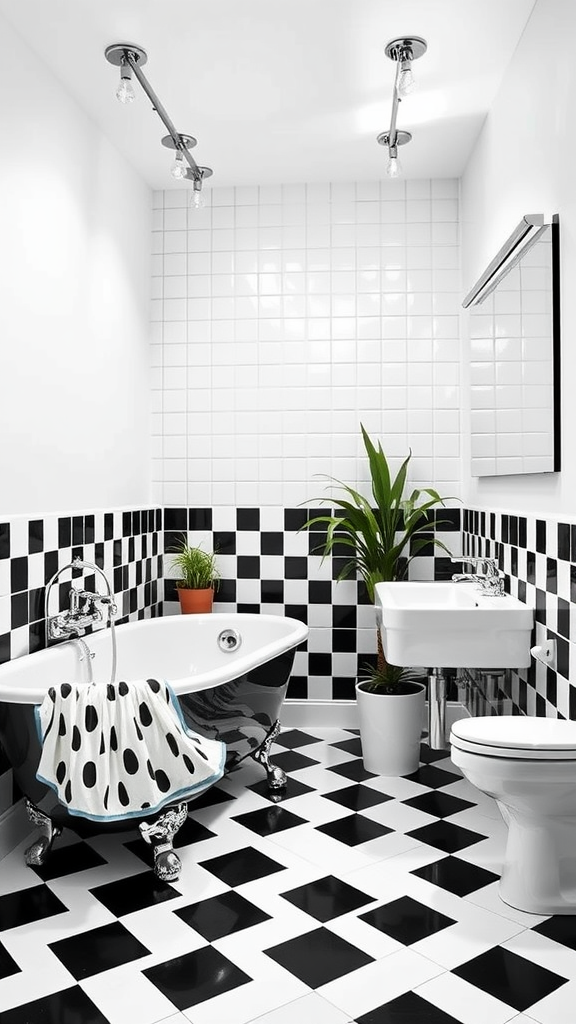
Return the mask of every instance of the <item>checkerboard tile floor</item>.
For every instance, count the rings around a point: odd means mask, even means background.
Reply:
[[[364,771],[357,736],[349,730],[284,731],[276,746],[274,760],[290,773],[286,793],[270,798],[259,767],[251,763],[226,778],[194,804],[177,842],[183,863],[182,877],[173,884],[160,883],[151,872],[146,847],[131,832],[105,835],[83,842],[67,834],[44,870],[24,866],[21,845],[0,864],[0,1012],[2,1024],[53,1024],[66,1021],[88,1024],[294,1024],[299,1020],[325,1024],[575,1024],[576,1010],[576,917],[545,918],[518,912],[498,900],[497,887],[506,830],[493,803],[471,788],[446,756],[422,746],[422,765],[410,778],[383,778]]]

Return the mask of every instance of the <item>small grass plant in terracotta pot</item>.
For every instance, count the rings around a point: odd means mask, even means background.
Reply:
[[[366,497],[349,485],[331,477],[326,477],[339,494],[315,500],[334,505],[334,514],[317,516],[307,521],[302,530],[322,523],[326,528],[325,538],[317,551],[324,558],[336,551],[339,555],[342,547],[350,549],[350,554],[338,576],[338,580],[360,576],[364,581],[370,601],[374,602],[376,583],[404,579],[411,559],[431,542],[450,553],[441,541],[431,537],[429,510],[446,502],[433,488],[414,489],[408,496],[404,496],[411,452],[394,477],[380,442],[376,446],[361,423],[362,435],[370,469],[371,497]],[[384,775],[405,775],[417,770],[426,689],[413,671],[388,664],[383,647],[380,628],[376,625],[377,661],[375,666],[367,665],[363,676],[355,685],[364,763],[368,771]]]
[[[214,594],[217,587],[220,575],[216,562],[216,554],[189,544],[186,534],[182,534],[180,542],[171,550],[172,558],[171,568],[179,573],[176,585],[182,614],[212,612]]]

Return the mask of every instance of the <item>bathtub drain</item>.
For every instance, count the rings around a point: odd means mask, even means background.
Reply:
[[[239,632],[231,628],[229,628],[224,630],[218,635],[217,642],[220,649],[225,652],[232,652],[238,649],[242,642],[242,638]]]

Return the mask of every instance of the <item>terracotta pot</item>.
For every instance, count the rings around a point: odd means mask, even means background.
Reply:
[[[214,592],[214,588],[198,589],[189,589],[177,587],[181,610],[183,614],[205,613],[212,611]]]
[[[402,776],[411,774],[418,769],[420,742],[424,722],[425,686],[415,682],[407,684],[412,692],[403,694],[372,693],[365,690],[363,682],[356,685],[356,692],[364,766],[367,771],[386,776]]]

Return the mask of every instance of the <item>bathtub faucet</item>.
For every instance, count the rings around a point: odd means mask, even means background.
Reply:
[[[79,638],[84,635],[89,628],[102,622],[103,618],[101,607],[106,607],[107,617],[111,622],[117,610],[111,587],[107,577],[100,567],[76,557],[73,561],[56,572],[47,585],[45,599],[45,614],[47,625],[47,641]],[[69,595],[69,608],[53,616],[49,615],[49,598],[53,587],[62,573],[71,569],[87,570],[100,574],[106,584],[107,594],[102,594],[89,591],[72,586]]]

